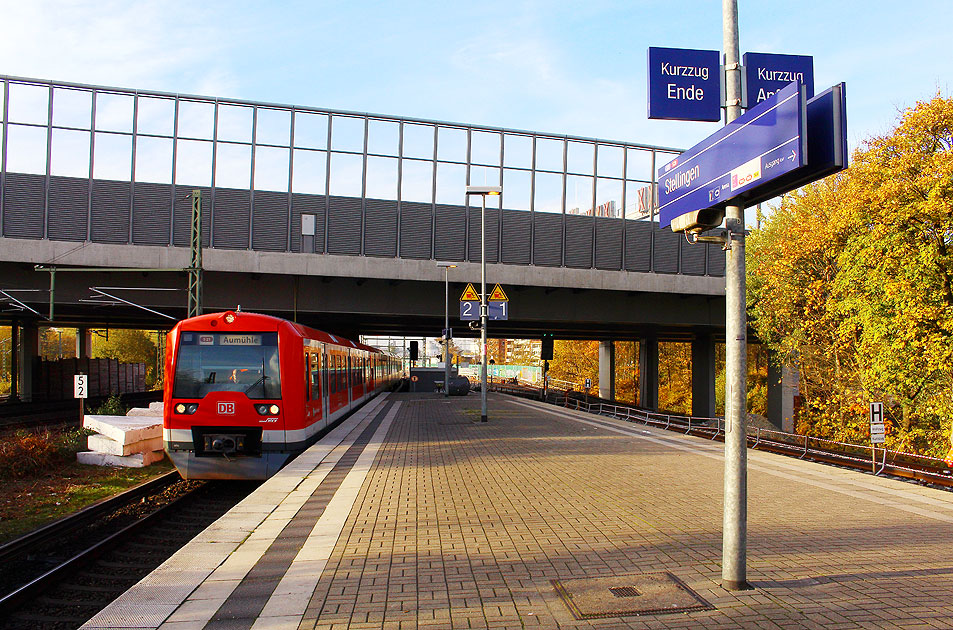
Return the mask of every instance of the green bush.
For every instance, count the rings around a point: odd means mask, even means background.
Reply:
[[[86,413],[97,415],[126,415],[130,408],[122,404],[119,394],[113,394],[103,404],[96,408],[87,407]]]

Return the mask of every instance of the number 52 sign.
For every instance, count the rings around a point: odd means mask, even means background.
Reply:
[[[74,398],[88,398],[88,375],[81,374],[79,375],[74,375]]]

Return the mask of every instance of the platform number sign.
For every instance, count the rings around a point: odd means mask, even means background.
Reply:
[[[88,397],[88,375],[83,374],[74,375],[74,398],[78,398],[83,399]]]

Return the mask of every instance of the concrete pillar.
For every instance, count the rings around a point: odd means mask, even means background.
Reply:
[[[697,335],[692,342],[692,415],[699,417],[713,417],[715,413],[715,346],[713,337],[709,335]]]
[[[76,332],[76,351],[75,356],[80,359],[91,358],[92,332],[86,328],[78,328]]]
[[[37,326],[29,324],[19,329],[19,345],[17,359],[18,367],[19,397],[22,402],[31,402],[33,398],[33,369],[39,355],[39,332]]]
[[[639,391],[639,399],[641,407],[652,410],[658,410],[658,386],[659,356],[658,339],[654,335],[641,340],[639,356],[639,372],[640,376]]]
[[[613,341],[599,341],[599,397],[604,399],[615,400],[615,347]]]
[[[794,406],[795,398],[798,394],[799,373],[795,368],[785,365],[779,366],[775,353],[769,353],[768,374],[768,420],[781,431],[788,432],[793,432],[795,423],[795,411]]]

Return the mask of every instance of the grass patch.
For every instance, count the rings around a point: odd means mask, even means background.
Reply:
[[[89,432],[74,428],[57,431],[21,432],[0,437],[0,477],[5,480],[0,486],[0,544],[104,498],[111,496],[171,470],[171,463],[167,460],[142,468],[117,468],[81,465],[76,460],[76,451],[86,450],[85,439]]]

